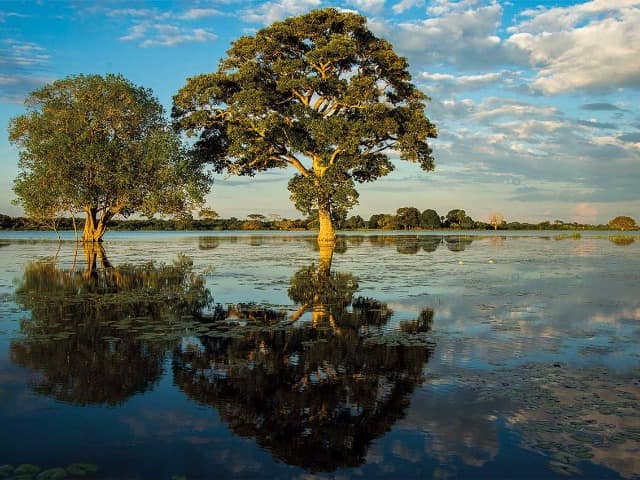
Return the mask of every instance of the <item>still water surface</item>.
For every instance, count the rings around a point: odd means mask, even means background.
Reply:
[[[350,235],[341,237],[334,251],[319,250],[312,236],[284,234],[112,233],[102,248],[77,251],[74,243],[43,241],[40,233],[1,234],[0,248],[0,465],[33,464],[44,470],[80,463],[98,467],[85,478],[202,479],[223,477],[274,478],[341,477],[368,478],[640,478],[640,236],[608,233],[482,235]]]

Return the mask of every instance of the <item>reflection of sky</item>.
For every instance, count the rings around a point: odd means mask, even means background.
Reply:
[[[621,247],[600,236],[583,234],[581,239],[536,238],[532,236],[474,237],[465,240],[463,251],[452,251],[442,242],[434,252],[422,247],[434,239],[417,237],[417,254],[398,253],[398,240],[347,237],[347,250],[333,255],[333,270],[357,276],[361,295],[384,301],[395,313],[390,323],[415,317],[424,308],[433,308],[435,352],[425,367],[426,384],[415,392],[405,417],[371,446],[365,466],[345,473],[395,476],[418,471],[441,475],[488,472],[509,458],[532,462],[532,473],[548,474],[540,454],[518,449],[519,438],[505,421],[514,405],[503,398],[481,396],[457,380],[469,375],[483,376],[527,363],[559,364],[569,372],[602,364],[621,377],[638,371],[639,301],[640,242]],[[32,455],[53,466],[55,454],[65,461],[85,461],[106,465],[113,454],[128,460],[122,464],[138,472],[152,472],[157,467],[173,474],[202,474],[187,465],[225,466],[223,472],[250,475],[262,471],[286,476],[304,472],[278,463],[251,441],[232,435],[212,408],[193,404],[173,385],[170,367],[153,391],[136,395],[120,407],[75,407],[34,395],[29,387],[36,373],[12,365],[8,359],[8,346],[19,330],[19,319],[29,315],[10,301],[15,282],[30,260],[56,255],[56,243],[13,243],[0,249],[0,419],[6,432],[1,443],[0,463],[34,462]],[[170,262],[181,252],[193,258],[195,271],[204,274],[215,301],[223,303],[254,302],[295,308],[287,294],[292,274],[318,260],[310,239],[289,234],[271,238],[221,235],[217,248],[200,250],[198,235],[160,234],[154,238],[143,233],[136,242],[113,233],[104,245],[111,263]],[[74,244],[64,243],[57,255],[61,266],[73,264]],[[59,444],[51,448],[36,440],[52,430],[58,432]],[[617,462],[597,457],[597,463],[616,469]],[[86,453],[68,454],[79,444],[86,445]],[[178,452],[178,460],[170,460],[172,452]]]

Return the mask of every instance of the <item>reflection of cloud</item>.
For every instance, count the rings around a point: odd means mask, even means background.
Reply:
[[[625,320],[631,320],[640,321],[640,306],[636,306],[634,307],[628,307],[612,312],[599,312],[595,313],[589,318],[588,323],[603,324],[613,325],[618,327],[622,327]]]
[[[178,434],[184,434],[195,443],[203,443],[203,436],[193,434],[204,432],[216,426],[218,424],[209,419],[175,410],[166,411],[145,409],[134,416],[128,416],[121,418],[120,422],[129,426],[133,435],[139,437],[172,437]],[[208,441],[214,441],[213,438]]]
[[[425,436],[425,446],[424,453],[435,457],[442,463],[449,463],[452,456],[456,456],[467,465],[480,467],[495,457],[499,451],[498,426],[489,412],[505,409],[505,402],[492,399],[480,398],[477,390],[457,388],[455,389],[434,390],[424,389],[418,393],[406,418],[400,422],[401,428],[421,431]],[[414,461],[416,453],[409,450],[410,454],[405,450],[405,454]],[[400,451],[399,447],[394,444],[394,451]]]

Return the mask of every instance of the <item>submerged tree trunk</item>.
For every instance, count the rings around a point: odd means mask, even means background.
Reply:
[[[84,278],[88,280],[92,278],[97,280],[98,276],[98,261],[101,268],[106,269],[111,267],[111,265],[107,258],[104,248],[100,245],[92,242],[93,243],[83,243],[86,267],[84,275]]]
[[[334,249],[334,245],[330,244],[324,244],[319,246],[319,261],[318,276],[320,277],[329,278],[331,273],[331,268],[332,260]]]
[[[318,210],[319,222],[318,245],[335,245],[336,236],[334,228],[331,217],[330,209],[329,209],[328,205],[320,205]]]
[[[102,237],[106,230],[107,223],[110,218],[109,214],[105,212],[98,218],[98,208],[89,208],[85,208],[86,217],[83,231],[82,242],[102,242]]]

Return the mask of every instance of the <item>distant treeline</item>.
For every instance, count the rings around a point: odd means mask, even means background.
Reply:
[[[342,220],[336,219],[336,225],[342,230],[414,230],[456,229],[471,230],[608,230],[616,226],[609,224],[590,225],[559,220],[536,223],[518,222],[506,222],[501,214],[492,214],[489,223],[472,219],[464,210],[458,209],[450,210],[446,215],[440,216],[435,210],[429,209],[420,212],[416,207],[405,207],[397,210],[396,214],[374,214],[367,221],[357,214]],[[318,220],[312,216],[305,219],[288,219],[273,215],[251,214],[245,219],[217,217],[215,213],[207,218],[193,218],[192,216],[164,219],[163,218],[112,220],[109,228],[113,230],[125,230],[129,231],[146,230],[174,231],[187,230],[209,231],[246,230],[282,230],[286,231],[313,230],[318,229]],[[0,214],[0,230],[45,230],[50,228],[26,217],[12,217]],[[68,218],[61,218],[57,226],[58,230],[73,230],[72,220]],[[78,221],[78,229],[82,229],[83,221]]]

